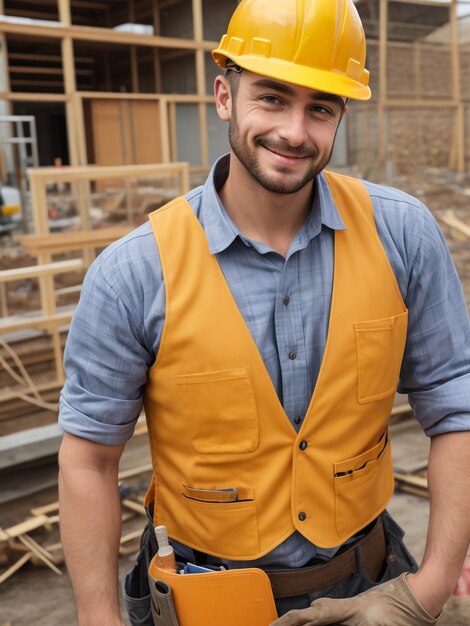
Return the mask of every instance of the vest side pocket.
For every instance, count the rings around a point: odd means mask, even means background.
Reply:
[[[396,391],[406,341],[408,312],[407,311],[392,317],[376,320],[358,322],[354,323],[356,340],[358,379],[357,391],[359,405],[380,400],[389,396]]]
[[[258,524],[256,503],[254,499],[225,503],[216,503],[197,500],[189,498],[181,494],[184,508],[184,524],[190,544],[206,552],[217,555],[222,545],[228,558],[247,558],[259,552]]]
[[[201,454],[251,453],[257,448],[259,440],[259,430],[257,410],[254,392],[247,370],[243,368],[237,369],[177,376],[176,381],[180,395],[180,406],[194,450]]]
[[[393,493],[394,485],[394,479],[390,439],[387,431],[381,438],[379,443],[360,455],[334,464],[334,473],[336,516],[336,525],[338,534],[346,539],[351,536],[373,520],[384,510]]]

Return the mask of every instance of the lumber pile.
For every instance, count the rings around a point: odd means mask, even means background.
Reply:
[[[398,470],[394,470],[395,484],[395,491],[407,493],[421,497],[429,498],[427,475],[427,468],[414,473],[404,473]]]
[[[10,578],[28,563],[37,566],[47,567],[59,576],[63,574],[61,567],[64,562],[64,558],[58,530],[59,512],[59,506],[57,501],[30,510],[31,515],[24,521],[4,529],[0,528],[0,585]],[[122,513],[122,523],[123,532],[121,538],[120,554],[125,555],[137,552],[145,518],[144,499],[144,490],[124,481],[141,477],[151,471],[151,465],[147,464],[119,473]],[[132,530],[128,530],[128,522],[133,520],[137,522]]]

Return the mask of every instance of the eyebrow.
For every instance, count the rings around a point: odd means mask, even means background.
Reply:
[[[286,95],[295,96],[296,94],[295,90],[285,83],[280,83],[274,80],[267,78],[263,78],[256,81],[252,84],[257,87],[275,90]],[[342,107],[346,106],[343,98],[337,95],[320,91],[312,91],[309,97],[313,100],[329,101],[337,103]]]

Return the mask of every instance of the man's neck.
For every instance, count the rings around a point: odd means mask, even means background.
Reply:
[[[263,243],[285,256],[295,236],[306,220],[310,211],[313,183],[306,186],[296,193],[290,194],[280,194],[269,192],[257,183],[253,179],[237,159],[232,156],[229,174],[219,193],[221,200],[231,219],[243,234],[249,238]]]

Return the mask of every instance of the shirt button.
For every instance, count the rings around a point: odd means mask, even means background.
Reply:
[[[284,296],[283,300],[283,304],[287,306],[290,302],[290,297],[286,295],[287,296]]]
[[[295,351],[290,351],[288,356],[289,356],[290,361],[291,360],[295,360],[297,355]]]
[[[301,521],[305,521],[307,517],[306,513],[304,512],[300,512],[298,515],[298,519]]]
[[[294,423],[297,425],[301,423],[302,419],[301,421],[301,417],[295,417],[294,419]]]
[[[305,450],[307,448],[308,444],[306,440],[302,440],[299,445],[300,450]]]

